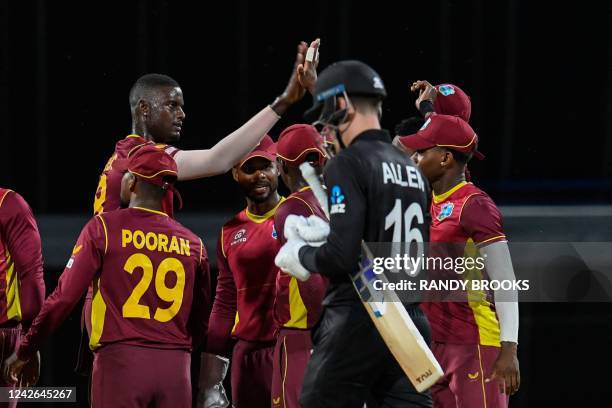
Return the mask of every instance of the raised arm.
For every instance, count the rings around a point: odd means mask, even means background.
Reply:
[[[208,177],[224,173],[231,169],[240,159],[252,150],[271,129],[290,106],[301,100],[307,90],[316,79],[316,63],[306,63],[306,57],[308,46],[305,42],[301,42],[298,46],[295,60],[289,81],[284,91],[272,104],[263,109],[238,129],[221,140],[210,149],[179,151],[174,158],[177,163],[179,180],[187,180]],[[318,40],[311,42],[311,47],[316,44],[318,49]]]

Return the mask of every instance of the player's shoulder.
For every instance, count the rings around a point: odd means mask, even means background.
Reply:
[[[464,202],[481,203],[489,203],[495,205],[493,200],[485,191],[473,184],[474,183],[468,182],[464,187],[461,195],[464,197]]]
[[[309,188],[294,193],[288,196],[279,206],[275,214],[275,218],[285,218],[291,214],[310,215],[315,214],[315,209],[314,207],[318,205],[312,192]]]
[[[147,145],[154,144],[139,135],[131,134],[122,139],[118,140],[115,145],[115,153],[120,157],[127,157],[140,147]]]
[[[501,215],[499,209],[494,201],[485,191],[470,183],[467,183],[463,196],[463,203],[461,211],[461,215],[462,217],[469,213],[474,213],[475,216],[481,216],[485,214],[492,214]]]
[[[25,211],[29,212],[30,210],[29,204],[26,201],[21,195],[13,190],[5,188],[0,188],[0,209],[5,209],[9,208],[13,211],[20,212]]]

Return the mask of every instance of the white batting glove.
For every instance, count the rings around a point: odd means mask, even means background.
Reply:
[[[283,233],[286,240],[301,238],[298,231],[298,227],[304,225],[304,226],[308,225],[306,217],[298,215],[292,214],[285,219],[284,229]]]
[[[296,226],[299,236],[310,245],[315,246],[321,246],[326,240],[330,232],[329,223],[316,215],[311,215],[306,219],[306,223],[301,223]]]
[[[324,244],[328,235],[330,230],[328,222],[314,215],[307,218],[303,216],[294,215],[292,214],[287,217],[285,221],[284,231],[284,235],[287,240],[297,238],[305,241],[308,245],[315,246],[320,246]]]
[[[298,237],[293,238],[288,240],[280,249],[275,258],[275,264],[284,272],[295,277],[301,281],[307,281],[310,277],[310,272],[301,265],[299,258],[299,252],[301,248],[308,244]]]
[[[229,407],[229,401],[226,395],[223,385],[223,381],[227,373],[229,365],[229,359],[220,356],[208,353],[202,353],[200,369],[200,375],[198,389],[197,408],[225,408]]]

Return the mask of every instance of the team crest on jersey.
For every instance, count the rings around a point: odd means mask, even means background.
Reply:
[[[455,93],[455,88],[450,85],[441,85],[438,90],[443,96],[447,96],[451,95]]]
[[[247,238],[247,232],[245,229],[241,229],[235,233],[233,237],[233,240],[230,245],[232,246],[238,243],[242,243],[246,242]]]
[[[271,235],[273,239],[277,239],[278,237],[278,235],[274,225],[273,224],[272,233]]]
[[[452,203],[447,203],[443,205],[440,212],[437,217],[436,217],[438,221],[442,221],[452,215],[452,214],[454,207],[454,203],[450,202]]]
[[[340,186],[336,185],[332,187],[330,200],[332,205],[331,206],[330,214],[345,213],[345,208],[346,204],[345,201],[345,197],[342,192]]]

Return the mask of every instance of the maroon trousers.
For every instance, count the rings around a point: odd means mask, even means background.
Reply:
[[[277,338],[277,342],[274,351],[273,369],[272,378],[272,408],[300,408],[299,398],[307,365],[311,355],[312,343],[310,330],[290,329],[281,329]]]
[[[192,403],[190,369],[191,354],[185,350],[169,350],[127,345],[118,343],[104,346],[95,352],[93,367],[92,386],[92,408],[138,408],[142,407],[173,408],[190,408]]]
[[[272,362],[274,347],[274,343],[249,342],[244,340],[238,340],[233,349],[231,367],[232,403],[234,408],[269,408],[271,399]]]
[[[432,351],[444,371],[444,377],[431,388],[435,408],[507,408],[509,400],[507,396],[500,393],[497,381],[486,382],[501,348],[492,346],[484,346],[476,344],[453,344],[432,342]]]
[[[12,327],[0,328],[0,343],[1,353],[0,358],[2,363],[15,351],[18,345],[21,333],[21,326]],[[0,408],[15,408],[17,405],[17,401],[12,402],[0,402]],[[17,388],[4,382],[4,381],[0,375],[0,387],[11,387],[15,389]]]

